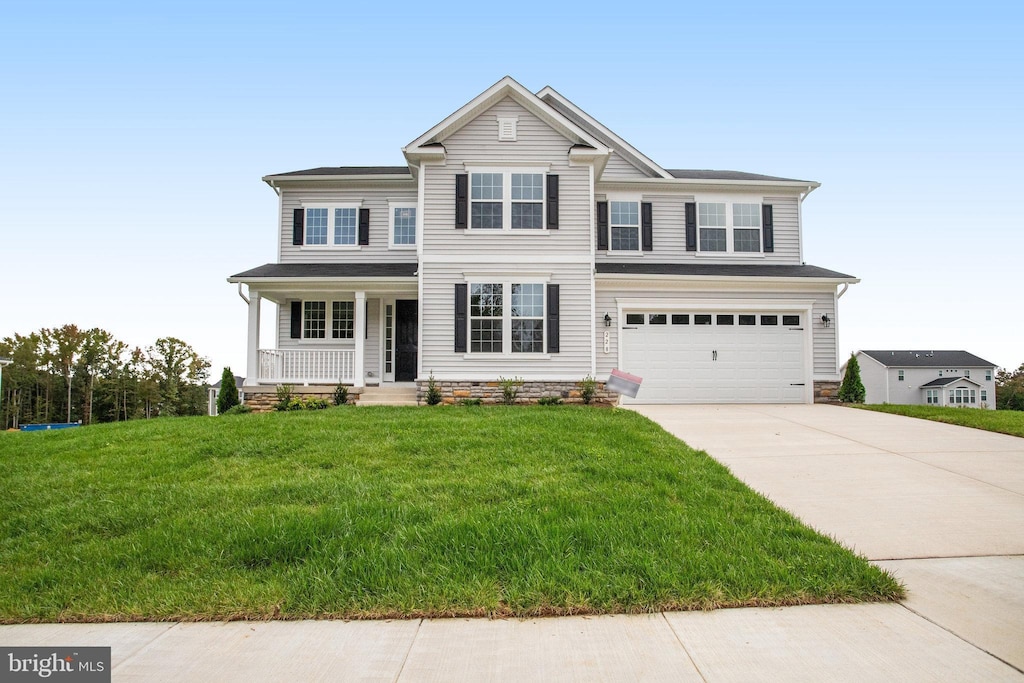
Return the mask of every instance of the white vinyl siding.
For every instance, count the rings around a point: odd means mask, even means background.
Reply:
[[[388,201],[404,201],[414,206],[416,202],[415,184],[410,181],[408,189],[369,187],[365,189],[349,188],[333,190],[321,189],[283,189],[281,198],[280,263],[369,262],[416,262],[415,249],[404,251],[391,248],[391,206]],[[370,221],[369,244],[356,249],[351,246],[335,248],[333,229],[328,232],[326,245],[314,248],[293,245],[293,209],[302,208],[304,204],[322,206],[359,206],[370,211]],[[358,244],[358,212],[356,218],[356,244]]]
[[[773,206],[774,252],[766,253],[761,250],[749,253],[687,251],[685,239],[685,203],[701,200],[691,192],[673,193],[661,191],[655,193],[643,191],[642,202],[651,202],[653,217],[653,251],[644,253],[644,258],[661,263],[712,262],[735,263],[780,263],[801,264],[799,244],[798,201],[794,196],[765,195],[760,201]],[[596,252],[597,261],[624,262],[635,262],[635,256],[609,250]],[[621,190],[606,190],[607,184],[598,183],[596,201],[608,200]],[[734,199],[738,203],[750,203],[750,192],[745,192]]]
[[[569,165],[567,151],[571,142],[510,99],[504,99],[443,141],[447,158],[445,165],[425,165],[422,170],[424,177],[424,215],[421,220],[424,256],[470,257],[476,254],[505,254],[511,263],[539,254],[562,254],[586,258],[590,254],[593,231],[591,220],[593,211],[589,168]],[[455,176],[497,170],[507,173],[511,193],[511,173],[534,173],[538,170],[559,176],[559,229],[476,230],[455,228]],[[518,117],[516,142],[498,142],[495,130],[495,117]]]
[[[437,379],[462,379],[478,381],[496,381],[499,376],[517,376],[527,379],[582,379],[591,371],[590,266],[586,264],[525,264],[517,266],[475,266],[427,263],[423,265],[423,309],[425,313],[421,322],[422,341],[421,350],[424,372],[432,371]],[[469,270],[471,283],[537,282],[542,275],[548,284],[559,284],[560,318],[560,351],[556,353],[488,353],[454,352],[454,297],[456,284],[466,284]],[[503,293],[505,307],[512,305],[511,291],[506,283]],[[505,335],[511,334],[511,327],[506,326]]]

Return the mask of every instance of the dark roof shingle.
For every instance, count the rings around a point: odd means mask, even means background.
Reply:
[[[231,276],[232,279],[293,278],[391,278],[414,277],[418,266],[416,262],[403,262],[399,263],[302,263],[268,264]]]
[[[779,181],[791,182],[810,183],[810,181],[779,177],[729,170],[708,170],[666,169],[673,177],[681,179],[710,180]]]
[[[674,263],[618,263],[598,262],[595,270],[599,274],[673,275],[685,276],[734,277],[764,277],[850,279],[857,279],[853,276],[810,265],[733,264],[689,263],[682,264]]]
[[[925,351],[903,350],[864,350],[859,351],[887,367],[929,367],[957,369],[967,367],[997,367],[994,363],[989,362],[963,350],[931,350]]]
[[[370,175],[411,175],[410,171],[408,166],[347,166],[345,167],[321,167],[282,173],[272,174],[266,177],[311,176],[347,176]]]

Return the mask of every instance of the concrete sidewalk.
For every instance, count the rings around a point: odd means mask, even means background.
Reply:
[[[0,626],[1,645],[56,646],[112,646],[113,681],[503,681],[508,680],[635,681],[1024,681],[1024,440],[934,423],[829,406],[645,406],[638,409],[693,446],[707,450],[742,479],[809,523],[877,561],[905,581],[910,593],[905,604],[838,605],[627,616],[575,617],[533,620],[431,620],[356,622],[327,621]]]
[[[812,606],[776,609],[744,609],[631,616],[574,617],[533,620],[481,620],[246,622],[179,624],[30,625],[0,627],[0,643],[5,645],[54,646],[112,646],[113,681],[216,681],[220,682],[289,681],[738,681],[1021,681],[1023,675],[945,630],[897,605]]]

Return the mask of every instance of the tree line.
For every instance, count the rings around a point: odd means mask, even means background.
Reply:
[[[206,414],[206,384],[210,363],[185,342],[175,337],[162,337],[146,348],[132,347],[101,328],[82,329],[72,323],[60,327],[44,328],[26,335],[17,334],[0,340],[0,356],[13,362],[3,369],[0,428],[16,428],[23,424],[80,421],[84,424],[166,416]]]

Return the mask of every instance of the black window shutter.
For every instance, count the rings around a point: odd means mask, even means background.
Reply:
[[[291,301],[291,308],[290,331],[290,338],[295,339],[301,338],[302,324],[302,301]]]
[[[559,285],[555,284],[547,284],[547,353],[559,353],[560,332],[559,321]]]
[[[304,241],[304,209],[298,208],[293,210],[293,245],[302,245]]]
[[[697,251],[697,215],[695,202],[687,202],[685,205],[685,229],[686,251]]]
[[[359,245],[369,245],[369,227],[370,213],[369,209],[361,208],[358,214],[358,237]]]
[[[597,250],[608,250],[609,225],[608,202],[597,202]]]
[[[456,183],[455,200],[455,228],[460,229],[466,229],[468,226],[468,200],[469,178],[468,174],[458,174],[455,178]]]
[[[763,233],[763,251],[766,253],[773,253],[774,249],[773,211],[773,206],[765,203],[762,207]]]
[[[467,350],[467,323],[468,301],[468,284],[455,284],[455,315],[454,348],[455,352],[465,353]]]
[[[547,229],[558,229],[559,211],[559,175],[547,175]]]
[[[653,251],[653,216],[652,203],[644,201],[641,205],[642,246],[642,251]]]

